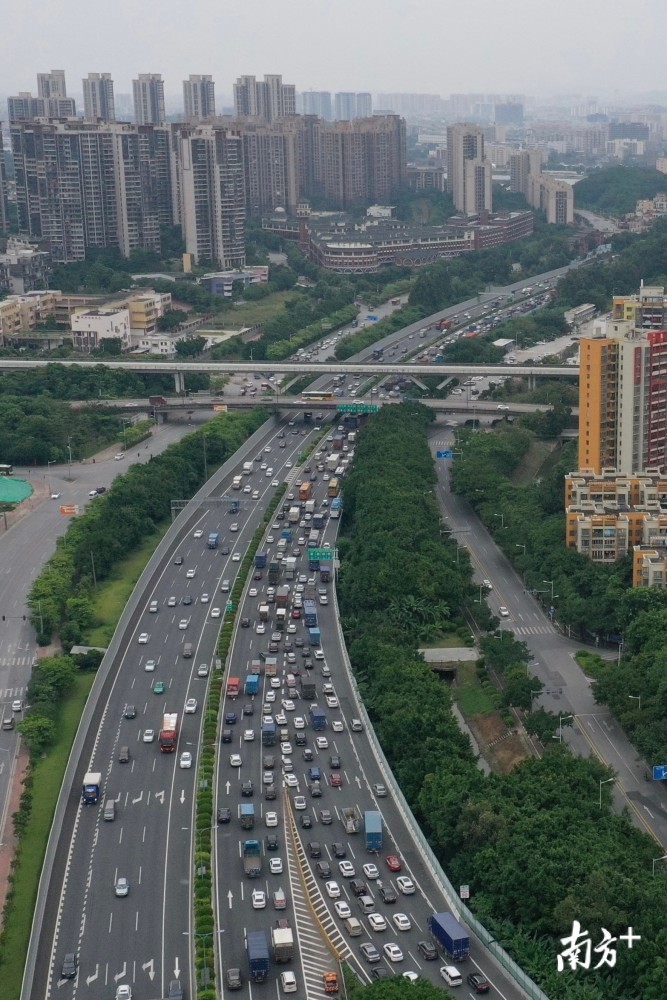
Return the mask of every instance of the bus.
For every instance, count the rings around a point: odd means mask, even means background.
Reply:
[[[334,398],[332,390],[319,389],[321,390],[306,390],[301,393],[301,398],[305,401],[330,401]]]
[[[0,464],[0,476],[13,476],[13,466],[10,464]]]
[[[332,477],[328,484],[328,488],[327,493],[328,497],[333,498],[337,497],[340,489],[339,480],[337,477]]]

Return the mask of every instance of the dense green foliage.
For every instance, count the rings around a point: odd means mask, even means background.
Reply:
[[[174,391],[174,378],[172,374],[162,375],[158,373],[140,374],[127,369],[111,369],[101,363],[93,369],[68,367],[55,362],[45,367],[14,372],[5,371],[0,379],[0,401],[4,396],[41,397],[47,400],[80,400],[121,399],[131,397],[147,397],[151,395],[172,395]],[[194,391],[208,387],[208,376],[185,370],[185,385],[187,390]]]
[[[97,581],[105,579],[130,550],[169,516],[171,499],[189,498],[203,483],[205,455],[201,432],[196,432],[168,448],[146,465],[135,465],[117,479],[107,493],[95,499],[83,515],[74,519],[66,535],[58,539],[56,551],[32,586],[28,601],[32,614],[32,621],[41,641],[48,641],[53,632],[58,632],[64,644],[76,643],[92,623],[93,609],[90,595],[93,584],[91,554],[94,558]],[[222,414],[206,425],[206,455],[209,473],[228,458],[267,418],[261,408],[250,412]]]
[[[442,623],[466,594],[469,582],[458,574],[451,552],[439,541],[437,506],[424,495],[434,483],[433,467],[423,436],[428,420],[415,406],[385,409],[359,434],[354,467],[345,481],[340,598],[342,619],[353,668],[386,755],[420,825],[455,885],[470,884],[473,908],[493,934],[551,997],[584,1000],[637,997],[658,1000],[667,990],[667,963],[663,957],[667,934],[667,902],[664,873],[651,874],[656,844],[630,826],[627,818],[611,812],[609,785],[602,789],[603,809],[599,805],[599,781],[610,776],[596,760],[574,759],[564,747],[551,744],[541,760],[528,760],[508,775],[485,777],[476,766],[467,741],[452,719],[448,689],[417,655],[416,646],[424,629]],[[641,947],[630,951],[619,945],[616,968],[570,974],[556,972],[556,958],[575,918],[598,944],[604,926],[614,935],[624,934],[630,924],[642,937]],[[531,440],[526,431],[499,435],[500,448],[476,451],[476,461],[467,455],[468,437],[463,438],[465,478],[477,471],[483,485],[487,464],[496,490],[493,500],[505,505],[511,486],[505,475],[518,465]],[[523,655],[516,643],[488,640],[483,644],[485,659],[497,669],[507,669]],[[539,528],[524,509],[518,509],[523,541]],[[493,435],[476,434],[473,439],[493,441]]]
[[[33,669],[26,693],[26,700],[29,707],[24,718],[19,724],[18,728],[33,760],[41,756],[55,740],[61,708],[74,683],[77,669],[96,669],[101,660],[101,655],[95,650],[80,657],[58,656],[41,659]]]
[[[664,174],[656,170],[632,166],[619,165],[593,172],[578,182],[574,187],[575,209],[579,207],[614,216],[634,212],[637,200],[651,198],[667,189],[667,179]]]
[[[48,462],[65,462],[68,458],[68,441],[71,445],[73,458],[79,458],[122,438],[122,415],[107,409],[92,407],[73,409],[66,404],[43,395],[38,397],[2,394],[0,398],[0,453],[3,462],[9,462],[15,465],[39,465],[46,466]]]

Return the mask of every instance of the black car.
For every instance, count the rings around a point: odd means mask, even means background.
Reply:
[[[126,705],[125,709],[124,714],[125,719],[134,719],[136,716],[136,707],[133,705]]]
[[[182,601],[182,604],[188,606],[192,604],[193,602],[192,596],[188,594],[186,595],[185,595]]]
[[[237,716],[236,712],[227,712],[225,715],[225,725],[231,725],[236,724],[237,720]]]
[[[229,546],[225,545],[223,545],[220,550],[221,555],[229,555],[230,551],[230,550]]]
[[[295,745],[303,747],[307,745],[307,739],[305,733],[301,732],[302,731],[297,731],[295,735]]]
[[[252,716],[254,713],[254,707],[252,703],[248,703],[243,706],[242,713],[243,716]]]
[[[302,813],[300,817],[300,824],[303,829],[308,829],[312,828],[312,819],[310,815],[306,813]]]
[[[438,958],[438,954],[437,950],[433,944],[427,941],[419,941],[417,946],[418,950],[424,959],[428,961],[436,960]]]
[[[322,878],[330,878],[332,873],[330,864],[326,861],[318,861],[316,865],[316,870],[318,875]]]
[[[229,729],[223,729],[222,734],[221,743],[232,743],[232,731]]]
[[[340,769],[341,763],[339,755],[331,755],[329,763],[331,768],[335,770],[336,769]]]
[[[305,748],[302,755],[305,761],[313,761],[313,751],[309,748]]]
[[[279,511],[275,514],[276,520],[280,521],[285,519],[285,515],[283,511]]]
[[[250,619],[247,617],[245,617],[241,619],[241,627],[244,628],[249,628],[250,626]]]
[[[339,842],[332,843],[332,852],[334,857],[338,859],[345,858],[346,856],[346,850],[343,844]]]
[[[175,565],[179,566],[183,564],[183,557],[179,555],[175,557],[174,561],[174,565]]]
[[[349,886],[354,896],[359,896],[368,894],[367,886],[365,882],[357,879],[353,879],[349,881]]]
[[[376,883],[376,887],[384,903],[389,904],[395,903],[397,898],[395,893],[391,886],[386,886],[378,880]]]
[[[65,979],[72,979],[76,977],[78,966],[78,959],[76,953],[67,953],[64,958],[61,969],[61,977]]]
[[[310,857],[315,859],[321,857],[321,846],[319,842],[309,842],[308,846],[309,852]]]
[[[168,1000],[184,1000],[184,993],[181,981],[177,979],[170,981],[168,992],[167,994]]]
[[[227,807],[224,807],[217,810],[217,822],[221,824],[229,823],[231,820],[231,809]]]
[[[251,780],[243,781],[241,788],[241,792],[242,796],[247,797],[252,797],[254,794],[254,789],[253,784]]]
[[[373,979],[378,980],[382,980],[391,977],[391,973],[384,967],[380,966],[373,969],[371,973]]]
[[[473,989],[477,993],[486,993],[490,991],[490,985],[485,976],[480,973],[472,973],[467,976],[467,982]]]
[[[273,833],[266,834],[266,847],[267,851],[274,851],[278,850],[279,846],[279,838],[277,834]]]
[[[313,482],[317,481],[318,478],[317,473],[312,473],[310,476],[310,481]]]
[[[297,648],[303,648],[304,646],[304,642],[303,638],[299,637],[295,638],[294,643]]]

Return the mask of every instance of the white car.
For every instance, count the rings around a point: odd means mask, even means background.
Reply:
[[[292,622],[290,622],[290,623],[287,627],[287,633],[290,634],[295,634],[297,630],[297,626]]]
[[[258,500],[260,495],[258,490],[254,490],[252,493],[252,499],[254,500]]]
[[[248,596],[252,597],[256,597],[258,594],[258,590],[257,588],[253,586],[254,587],[250,587],[248,592]]]
[[[221,609],[217,607],[213,607],[210,613],[210,617],[213,619],[219,619],[221,616]]]
[[[193,698],[188,698],[185,704],[185,714],[195,714],[197,709],[197,699]]]
[[[387,958],[393,963],[402,962],[404,957],[401,950],[396,943],[388,943],[383,946],[383,950]]]
[[[334,903],[334,907],[338,916],[342,919],[345,919],[351,916],[351,910],[349,905],[346,901],[340,900]]]
[[[276,693],[274,690],[270,690],[265,693],[265,697],[267,702],[275,702],[276,698]]]
[[[178,626],[179,630],[187,630],[190,620],[189,618],[185,618],[180,620]]]
[[[412,983],[414,983],[420,978],[417,972],[411,971],[407,971],[402,973],[402,977]]]
[[[275,857],[270,860],[269,864],[270,872],[273,874],[283,874],[283,862],[281,858],[275,858]]]
[[[497,409],[498,410],[504,411],[508,411],[510,409],[509,405],[503,404],[498,404]]]
[[[304,584],[298,583],[295,588],[295,593],[298,594],[302,594],[304,591]]]
[[[230,765],[233,767],[242,767],[242,759],[240,754],[234,753],[230,755]]]
[[[280,484],[278,479],[273,479],[271,483],[271,486],[274,487],[279,487]]]
[[[147,672],[153,672],[155,669],[156,663],[154,659],[147,659],[144,665],[144,670]]]
[[[407,895],[415,893],[415,886],[411,878],[404,876],[398,876],[396,879],[397,886],[402,894]]]
[[[255,889],[252,893],[252,905],[253,909],[262,909],[266,907],[266,894],[263,890]]]
[[[293,463],[290,461],[289,461],[285,463],[285,467],[286,469],[290,469],[293,467]]]
[[[317,749],[328,749],[329,744],[327,738],[322,736],[316,737],[316,745]]]
[[[233,532],[238,532],[239,528],[238,523],[235,522],[230,525],[230,531]]]
[[[335,708],[339,707],[339,703],[337,697],[334,695],[326,695],[326,703],[329,708]]]
[[[155,737],[155,734],[154,730],[150,729],[146,729],[143,734],[142,738],[144,743],[152,743]]]
[[[265,822],[267,827],[278,827],[278,813],[274,811],[270,811],[265,814]]]
[[[192,768],[192,755],[189,751],[185,751],[181,753],[179,764],[179,768]]]
[[[177,605],[177,601],[176,597],[172,595],[168,598],[167,605],[169,607],[174,607]]]
[[[504,618],[509,617],[509,612],[507,608],[503,606],[500,606],[498,610],[499,610],[499,615]]]
[[[339,862],[339,870],[341,875],[346,878],[351,878],[356,875],[356,871],[354,865],[349,861],[345,860]]]
[[[314,652],[314,659],[318,661],[322,661],[325,659],[324,654],[321,649],[316,649]]]
[[[193,538],[198,539],[202,538],[203,536],[203,530],[201,529],[196,529],[193,534]]]
[[[266,462],[262,462],[260,466],[261,471],[265,471],[267,468],[267,464]]]
[[[300,730],[305,729],[305,718],[297,715],[294,719],[294,723],[295,729]]]
[[[282,706],[285,711],[290,711],[290,712],[295,710],[295,704],[293,700],[289,699],[282,699]]]
[[[271,451],[271,446],[267,446],[269,445],[265,446],[264,451],[266,453],[270,453]]]
[[[276,677],[271,677],[270,680],[270,684],[271,688],[280,688],[281,684],[281,682],[280,678]]]
[[[344,723],[340,720],[334,720],[331,724],[333,732],[344,732]]]
[[[277,725],[282,726],[286,726],[287,722],[287,717],[281,712],[276,714],[275,720]]]
[[[50,498],[53,499],[57,499],[61,497],[61,493],[59,492],[52,492]]]
[[[232,556],[232,561],[239,562],[241,559],[241,555],[239,552],[235,552]]]
[[[116,987],[115,1000],[132,1000],[132,990],[130,986],[126,984],[122,984]]]
[[[116,453],[114,457],[115,462],[116,461],[120,461],[124,459],[126,454],[122,453]]]
[[[187,570],[186,574],[186,578],[188,579],[192,579],[195,577],[196,571],[194,568],[191,568]]]
[[[245,742],[254,741],[255,737],[255,733],[253,729],[248,729],[244,731],[244,736],[243,738]]]
[[[208,593],[202,593],[201,597],[200,598],[200,603],[203,604],[209,603],[210,598]]]
[[[298,786],[298,778],[295,774],[291,773],[285,773],[284,778],[285,782],[288,787],[294,787]]]
[[[329,897],[335,899],[341,897],[341,890],[338,882],[334,880],[330,880],[325,883],[325,889]]]
[[[267,544],[272,544],[275,540],[273,535],[269,534],[266,539]]]
[[[363,864],[363,871],[365,875],[369,880],[378,879],[379,877],[379,871],[376,865],[371,863]]]
[[[370,913],[368,918],[371,929],[375,932],[380,932],[387,929],[387,923],[384,917],[378,913]]]
[[[323,606],[329,605],[328,604],[328,599],[327,595],[323,595],[319,597],[319,604]]]
[[[251,484],[246,484],[243,488],[243,493],[246,494],[250,494],[252,489],[250,485]]]
[[[265,624],[261,622],[256,625],[256,626],[255,630],[257,634],[261,635],[265,634],[266,630]]]
[[[304,810],[307,808],[307,804],[305,796],[297,795],[294,799],[294,810]]]
[[[411,921],[406,914],[400,912],[392,914],[392,920],[398,931],[409,931],[412,927]]]
[[[293,751],[290,743],[285,741],[280,743],[281,753],[284,755],[291,755]]]
[[[149,640],[150,636],[148,633],[144,632],[138,636],[138,643],[141,644],[147,644]]]

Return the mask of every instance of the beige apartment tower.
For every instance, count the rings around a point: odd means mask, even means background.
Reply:
[[[492,210],[492,167],[485,155],[483,129],[475,125],[457,124],[447,128],[447,189],[452,195],[455,207],[460,212],[469,215]]]

